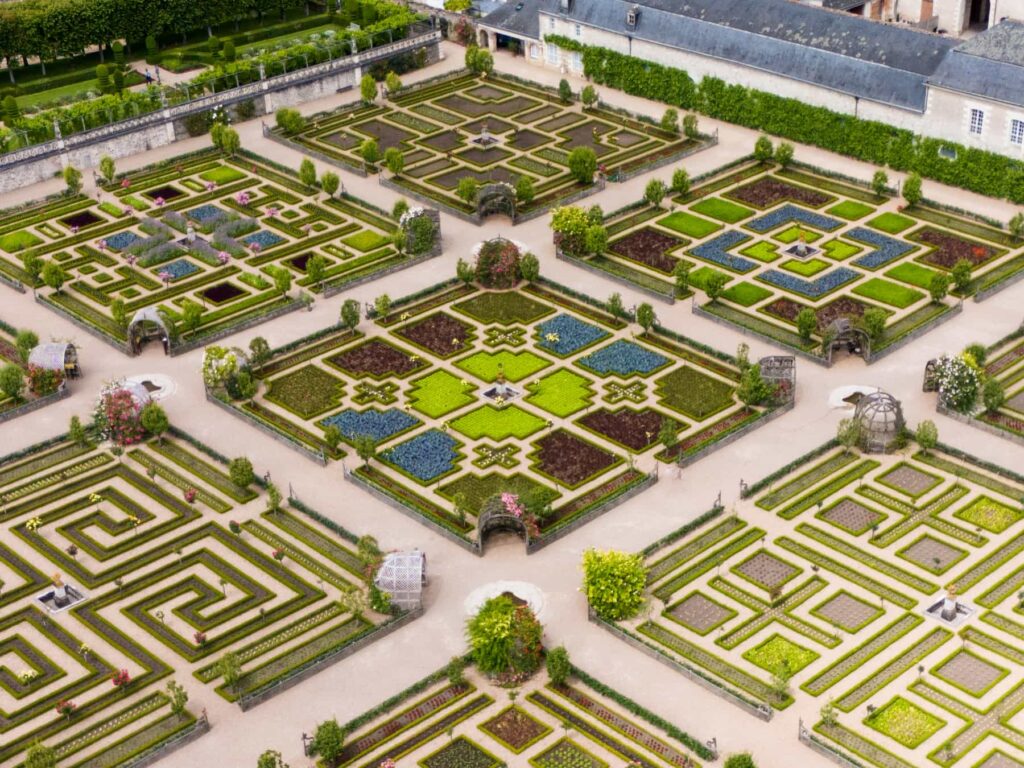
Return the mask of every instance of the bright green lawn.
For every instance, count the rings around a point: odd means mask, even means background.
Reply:
[[[100,87],[98,79],[92,79],[77,82],[17,97],[16,99],[19,109],[23,110],[69,97],[79,97],[90,91],[100,94]],[[125,88],[145,82],[144,76],[130,69],[125,75]]]
[[[937,271],[912,262],[906,262],[887,270],[884,274],[889,277],[925,289],[929,289],[933,277],[938,273]]]
[[[826,213],[841,218],[852,221],[862,218],[875,210],[873,206],[854,201],[844,201],[826,210]]]
[[[864,719],[864,723],[875,730],[892,738],[900,744],[911,749],[915,748],[932,736],[945,725],[945,721],[920,708],[904,698],[898,696]]]
[[[741,250],[741,254],[745,255],[763,262],[771,262],[777,259],[780,255],[777,251],[777,245],[765,240],[757,242],[750,246]]]
[[[954,516],[974,525],[996,534],[1001,533],[1022,518],[1021,513],[1014,509],[992,499],[987,496],[981,496],[966,507],[956,512]]]
[[[707,266],[703,266],[690,273],[690,285],[704,290],[707,281],[711,275],[719,271]],[[729,276],[731,281],[731,276]]]
[[[452,501],[458,493],[462,493],[466,499],[467,511],[476,516],[485,502],[494,495],[504,492],[509,492],[523,497],[538,490],[542,491],[549,501],[553,501],[561,495],[553,489],[521,473],[516,473],[509,476],[494,472],[482,476],[475,473],[468,473],[438,488],[439,494]]]
[[[740,282],[725,290],[722,295],[723,298],[745,307],[748,307],[759,302],[772,295],[773,292],[761,286],[746,282]]]
[[[872,278],[854,288],[852,292],[863,297],[876,300],[901,309],[911,305],[923,298],[924,294],[908,287],[880,278]]]
[[[774,634],[756,647],[750,649],[743,654],[743,658],[764,669],[774,674],[784,669],[790,674],[795,674],[814,661],[819,658],[819,654],[792,642],[779,634]]]
[[[474,410],[450,422],[450,427],[473,440],[486,437],[497,443],[509,438],[524,439],[546,426],[547,421],[514,405],[499,408],[488,404]]]
[[[655,221],[658,225],[668,228],[694,238],[700,239],[720,229],[721,225],[682,211],[678,211]]]
[[[14,253],[39,244],[43,242],[43,240],[31,232],[24,230],[19,230],[9,233],[0,238],[0,248],[8,253]]]
[[[201,179],[219,184],[227,184],[245,178],[245,174],[241,171],[235,168],[228,166],[220,166],[200,174]]]
[[[844,260],[860,252],[862,248],[858,246],[836,239],[823,244],[822,247],[828,256],[833,259],[839,261]]]
[[[810,277],[828,268],[830,264],[822,259],[812,258],[805,261],[796,259],[791,259],[781,263],[779,266],[783,269],[805,277]]]
[[[438,418],[474,401],[470,388],[464,387],[461,380],[444,370],[437,370],[413,382],[409,392],[412,408],[432,418]]]
[[[511,382],[517,382],[549,366],[550,362],[530,352],[522,352],[514,353],[506,350],[494,353],[481,351],[455,362],[456,367],[488,383],[496,381],[499,370],[503,370],[507,380]]]
[[[364,252],[369,252],[389,243],[388,238],[376,232],[369,230],[363,230],[350,236],[343,238],[342,242],[359,251]]]
[[[590,380],[567,369],[560,369],[540,379],[529,395],[524,398],[529,403],[559,417],[566,417],[582,409],[591,403],[595,393],[590,386]]]
[[[689,208],[693,211],[727,223],[736,223],[752,215],[753,210],[729,201],[719,198],[712,197],[703,199]]]
[[[786,244],[789,244],[799,240],[802,234],[806,243],[811,243],[821,238],[821,234],[804,226],[798,225],[794,225],[774,235],[774,239]]]
[[[904,231],[915,223],[915,220],[903,215],[891,212],[886,212],[868,221],[867,224],[872,227],[891,234],[895,234]]]

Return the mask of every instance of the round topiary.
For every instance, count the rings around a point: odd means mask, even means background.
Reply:
[[[480,246],[475,267],[476,280],[484,287],[506,289],[513,287],[520,278],[520,268],[521,248],[515,243],[503,238],[497,238],[485,242]]]
[[[467,636],[477,668],[484,674],[495,678],[502,684],[521,682],[537,671],[543,660],[542,638],[543,628],[528,605],[508,593],[487,600],[477,613],[467,621]]]

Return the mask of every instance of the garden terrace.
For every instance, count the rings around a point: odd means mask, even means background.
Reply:
[[[59,265],[68,276],[60,292],[42,288],[43,301],[120,347],[126,344],[127,323],[139,310],[156,308],[177,324],[181,343],[193,342],[301,306],[296,293],[334,292],[418,260],[393,248],[390,235],[399,224],[388,215],[349,196],[332,200],[307,188],[291,173],[254,156],[224,158],[213,152],[204,152],[139,171],[106,188],[99,203],[79,195],[0,216],[0,273],[30,285],[31,279],[22,259],[29,254]],[[200,308],[198,328],[191,330],[180,327],[188,305]],[[306,269],[313,255],[324,260],[323,280],[313,282]],[[274,278],[282,269],[294,282],[288,294],[281,293]],[[125,325],[114,316],[115,301],[124,303]]]
[[[338,527],[330,529],[311,519],[297,501],[271,513],[263,490],[234,485],[225,466],[206,455],[182,433],[129,447],[121,458],[93,445],[56,440],[0,463],[0,562],[5,582],[0,601],[0,645],[17,657],[15,669],[0,681],[8,702],[0,719],[0,765],[19,765],[28,746],[39,741],[56,749],[61,762],[83,766],[124,765],[147,747],[167,742],[198,726],[192,712],[172,713],[163,688],[172,676],[180,680],[190,675],[229,701],[248,700],[396,619],[365,610],[355,615],[346,596],[368,594],[353,535]],[[50,618],[38,597],[53,592],[56,572],[70,588],[86,595],[61,618]],[[226,684],[217,663],[228,652],[236,653],[242,665],[238,683]],[[76,708],[69,717],[54,716],[59,701],[72,701]],[[123,669],[131,680],[119,690],[110,680]]]
[[[465,669],[462,683],[451,684],[442,669],[374,709],[343,725],[347,735],[340,757],[331,762],[320,761],[325,768],[340,766],[376,768],[390,759],[399,764],[416,764],[430,768],[497,768],[501,765],[530,765],[539,768],[595,768],[623,764],[645,768],[695,768],[714,756],[700,740],[686,733],[579,670],[562,685],[545,684],[543,671],[524,683],[510,705],[508,693],[470,666]]]
[[[350,107],[310,118],[305,131],[288,140],[339,166],[363,173],[367,169],[359,150],[366,138],[376,138],[381,155],[392,146],[403,151],[404,169],[390,180],[410,196],[466,214],[475,214],[477,208],[456,196],[459,180],[469,176],[480,182],[517,182],[521,177],[532,181],[536,195],[531,202],[516,206],[518,215],[545,210],[567,197],[587,192],[588,186],[577,183],[568,169],[568,153],[579,146],[594,150],[598,163],[611,180],[701,149],[705,139],[689,139],[627,115],[608,112],[599,108],[583,109],[579,102],[562,104],[555,93],[537,85],[492,76],[483,81],[469,75],[409,87],[383,105]],[[485,131],[496,143],[484,148],[472,142]]]
[[[30,366],[27,361],[23,360],[16,345],[17,329],[0,318],[0,369],[12,365],[23,372],[23,388],[21,394],[16,398],[9,397],[0,390],[0,421],[26,413],[44,405],[38,401],[47,397],[51,400],[59,399],[58,387],[64,379],[64,369],[60,370],[59,377],[40,375],[34,372],[30,375]],[[38,391],[33,390],[33,382]]]
[[[586,265],[666,301],[689,296],[691,291],[705,292],[710,277],[719,272],[727,281],[718,301],[700,300],[698,310],[819,361],[831,359],[822,351],[822,336],[833,320],[843,317],[857,325],[866,309],[878,308],[886,313],[886,331],[871,345],[869,361],[911,336],[939,323],[955,309],[953,298],[934,304],[928,291],[933,275],[949,273],[961,258],[971,264],[971,282],[965,294],[989,293],[1012,281],[1024,268],[1024,243],[979,222],[918,204],[896,213],[897,201],[807,170],[750,164],[711,176],[684,196],[676,196],[664,210],[639,202],[605,218],[611,239],[605,253],[585,259]],[[797,333],[796,315],[807,306],[815,312],[818,321],[809,341]],[[680,263],[689,267],[689,290],[680,293],[672,273]],[[806,257],[793,250],[801,241],[816,250]]]
[[[374,452],[369,464],[349,455],[348,478],[370,488],[474,551],[482,548],[479,513],[485,500],[505,490],[546,501],[552,509],[539,523],[530,547],[538,547],[655,479],[634,468],[637,459],[691,462],[737,431],[767,417],[771,407],[746,408],[735,396],[740,373],[727,356],[660,332],[631,337],[625,323],[545,282],[508,291],[487,291],[450,283],[410,300],[400,300],[390,314],[354,333],[335,328],[291,344],[257,373],[263,386],[253,402],[232,401],[226,392],[214,393],[237,414],[277,433],[309,457],[323,461],[358,452],[362,437],[372,440]],[[485,397],[503,379],[515,392],[501,397]],[[325,439],[331,425],[340,430],[341,444],[336,452]],[[663,443],[663,424],[676,440]]]
[[[908,768],[933,761],[942,766],[978,766],[998,741],[1024,750],[1024,736],[1010,724],[1024,702],[1021,604],[1024,477],[942,445],[926,454],[913,445],[904,455],[861,455],[830,442],[750,486],[732,515],[719,510],[701,526],[689,526],[645,552],[652,612],[617,624],[616,629],[722,688],[734,701],[774,709],[793,707],[818,736],[867,765]],[[976,610],[973,619],[958,628],[926,615],[925,610],[942,601],[948,587]],[[825,703],[832,702],[838,719],[818,722]]]

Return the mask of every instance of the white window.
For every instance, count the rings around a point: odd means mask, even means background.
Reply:
[[[1011,144],[1019,146],[1024,145],[1024,120],[1020,119],[1011,119],[1010,124],[1009,138]]]
[[[582,34],[582,29],[580,24],[575,24],[574,26],[574,30],[575,36],[577,39],[581,38]]]
[[[540,46],[534,43],[530,43],[530,55],[532,59],[538,59],[541,57],[541,53]]]
[[[984,124],[984,112],[980,109],[972,108],[970,111],[969,130],[970,134],[978,136],[982,135]]]
[[[559,49],[554,43],[548,43],[546,47],[547,61],[550,64],[557,64],[559,60]]]
[[[548,17],[548,26],[549,30],[553,31],[554,30],[556,25],[554,17]]]
[[[572,53],[571,63],[571,67],[574,72],[583,72],[583,65],[582,54],[577,51]]]

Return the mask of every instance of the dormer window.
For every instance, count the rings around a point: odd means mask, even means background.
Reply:
[[[560,0],[560,10],[562,14],[568,14],[571,10],[572,0]]]
[[[627,10],[626,19],[626,25],[631,28],[635,27],[637,23],[639,14],[639,7],[635,5]]]

